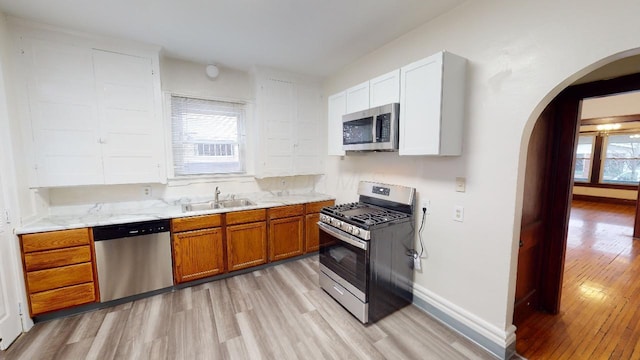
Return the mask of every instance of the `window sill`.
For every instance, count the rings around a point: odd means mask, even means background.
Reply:
[[[574,186],[592,188],[607,188],[611,189],[630,190],[638,190],[638,185],[617,184],[601,183],[590,183],[574,182]]]

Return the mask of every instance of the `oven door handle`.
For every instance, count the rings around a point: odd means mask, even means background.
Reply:
[[[321,222],[318,222],[319,229],[326,232],[330,235],[335,237],[342,241],[343,241],[358,248],[366,251],[368,248],[368,242],[354,238],[350,236],[343,233],[339,230],[337,230],[330,226]]]

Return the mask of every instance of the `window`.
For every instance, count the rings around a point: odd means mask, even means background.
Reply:
[[[238,173],[244,172],[242,133],[244,126],[244,104],[171,96],[173,159],[175,176]]]
[[[593,157],[593,152],[595,141],[595,135],[580,135],[579,138],[577,147],[576,152],[576,162],[574,172],[574,180],[581,182],[586,182],[590,181],[590,177],[592,161]]]
[[[609,135],[606,139],[606,144],[604,154],[603,163],[602,178],[601,182],[606,183],[633,184],[638,184],[640,179],[640,135],[629,134],[621,134]]]

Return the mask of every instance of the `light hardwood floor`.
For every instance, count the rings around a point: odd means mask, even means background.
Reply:
[[[0,359],[282,359],[493,359],[490,354],[437,322],[414,306],[408,306],[370,326],[363,326],[318,287],[318,262],[315,256],[249,273],[139,300],[113,307],[37,324],[31,331],[23,335],[4,353],[0,353]]]
[[[571,209],[560,314],[552,315],[538,313],[529,318],[517,332],[517,349],[520,354],[530,359],[640,359],[640,240],[632,239],[635,207],[631,206],[574,201]]]

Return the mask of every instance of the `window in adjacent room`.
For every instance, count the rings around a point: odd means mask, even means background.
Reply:
[[[580,134],[576,151],[576,160],[574,172],[574,180],[578,182],[589,182],[593,157],[593,153],[595,140],[595,135],[581,135]]]
[[[244,129],[245,109],[244,104],[229,102],[198,99],[176,96],[171,96],[173,158],[174,172],[175,176],[220,174],[241,173],[245,171],[243,151],[244,147],[242,134]]]
[[[634,185],[639,183],[640,177],[640,135],[635,133],[622,133],[620,134],[612,134],[606,137],[601,182],[605,183],[624,184]]]

